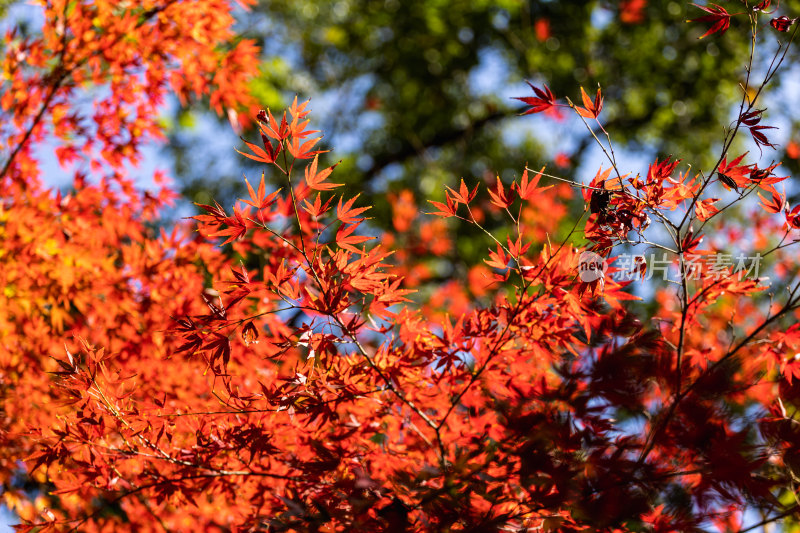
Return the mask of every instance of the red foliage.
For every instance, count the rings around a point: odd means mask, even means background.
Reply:
[[[153,113],[169,82],[178,94],[208,94],[214,108],[249,106],[243,81],[256,50],[241,42],[232,48],[228,3],[171,1],[128,8],[115,3],[48,3],[42,39],[11,40],[4,108],[9,115],[11,155],[3,170],[0,372],[3,388],[0,466],[4,502],[21,518],[20,530],[143,531],[509,531],[660,531],[739,530],[747,503],[773,519],[797,514],[800,428],[794,416],[800,404],[800,298],[795,254],[800,214],[775,187],[777,163],[765,168],[726,153],[742,126],[759,146],[772,146],[758,129],[761,113],[747,97],[715,167],[695,174],[672,158],[652,163],[644,176],[621,173],[609,143],[608,163],[587,185],[527,168],[510,184],[497,177],[486,192],[464,180],[425,216],[408,190],[390,196],[395,232],[377,236],[358,197],[336,182],[309,124],[307,104],[296,101],[278,119],[268,111],[257,113],[261,144],[246,141],[244,155],[266,165],[260,180],[236,206],[201,205],[194,234],[182,226],[156,235],[150,223],[172,194],[137,193],[122,173],[122,163],[137,160],[142,135],[159,135]],[[90,186],[80,175],[66,197],[40,188],[32,146],[45,137],[45,117],[53,121],[47,133],[61,140],[61,158],[72,159],[71,146],[112,177]],[[451,223],[473,224],[487,236],[487,257],[462,275],[443,276],[420,258],[450,251],[456,229]],[[111,84],[110,96],[98,104],[94,130],[84,130],[75,101],[81,80]],[[728,255],[731,242],[772,261],[771,278],[744,275]],[[629,279],[617,279],[627,245],[658,249],[662,264],[633,262]],[[651,324],[638,319],[631,288],[644,276],[655,293]],[[582,107],[567,103],[588,128],[599,127],[603,100],[599,88],[593,100],[582,90]],[[550,89],[533,88],[535,96],[521,98],[534,114],[558,106]],[[742,225],[730,214],[731,207],[755,191],[763,200]],[[714,32],[727,30],[727,11],[708,7]],[[607,271],[586,270],[586,257],[609,263]],[[285,187],[273,191],[265,172],[280,176]],[[573,221],[569,202],[581,204]]]

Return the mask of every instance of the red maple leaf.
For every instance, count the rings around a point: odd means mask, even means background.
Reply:
[[[583,88],[581,86],[582,100],[585,107],[576,107],[577,112],[582,116],[588,118],[596,119],[603,107],[603,98],[601,94],[601,89],[598,87],[594,101],[593,102]]]
[[[491,203],[502,209],[509,207],[514,200],[514,189],[512,188],[508,195],[498,175],[497,178],[496,190],[489,189],[488,191],[491,198]]]
[[[783,32],[787,32],[792,25],[796,23],[798,19],[792,19],[786,16],[780,16],[782,17],[773,18],[770,22],[771,26],[778,31]]]
[[[721,36],[730,27],[730,18],[741,13],[729,14],[726,9],[716,4],[709,4],[714,7],[709,7],[701,6],[693,3],[691,4],[710,14],[698,18],[689,20],[688,22],[711,22],[712,24],[708,31],[699,37],[699,40],[709,35],[719,32]]]
[[[535,97],[515,97],[513,98],[524,102],[532,107],[521,114],[523,115],[539,113],[547,110],[555,106],[555,97],[548,87],[545,84],[543,89],[538,88],[526,81],[536,95]]]
[[[318,162],[318,155],[315,155],[313,161],[305,169],[305,178],[308,185],[311,189],[320,191],[329,190],[342,185],[343,184],[331,183],[324,183],[336,165],[324,169],[317,172]]]

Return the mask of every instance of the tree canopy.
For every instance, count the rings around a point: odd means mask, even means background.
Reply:
[[[792,111],[778,81],[791,70],[800,12],[766,1],[684,6],[658,2],[502,4],[401,3],[263,4],[217,0],[62,0],[37,3],[39,16],[6,31],[2,62],[0,212],[0,498],[18,521],[17,531],[466,531],[739,532],[771,527],[797,528],[800,518],[800,211],[791,173],[800,150],[792,140]],[[154,188],[140,188],[134,178],[148,143],[171,140],[179,172],[214,176],[214,143],[181,129],[205,107],[221,117],[213,136],[241,135],[229,161],[245,171],[237,200],[201,200],[193,218],[169,218],[178,197],[165,172],[153,172]],[[328,108],[319,122],[308,100],[285,93],[300,82]],[[73,179],[62,191],[45,185],[56,164]],[[346,145],[335,153],[323,132]]]

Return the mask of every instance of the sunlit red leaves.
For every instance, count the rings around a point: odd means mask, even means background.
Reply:
[[[223,209],[217,203],[215,206],[201,205],[197,205],[209,214],[203,215],[197,215],[193,218],[210,226],[227,226],[222,229],[207,233],[211,237],[228,237],[222,244],[226,244],[243,237],[252,226],[253,224],[248,217],[248,212],[241,210],[235,206],[233,216],[227,216]]]
[[[341,247],[353,253],[362,254],[365,252],[355,247],[355,246],[373,239],[375,237],[354,234],[355,230],[358,226],[358,224],[342,224],[336,235],[336,243]]]
[[[477,194],[479,183],[470,191],[466,185],[462,177],[459,191],[457,192],[449,187],[447,187],[449,194],[457,204],[462,204],[467,206],[470,204]]]
[[[770,191],[774,188],[771,186],[785,180],[789,177],[787,176],[780,177],[773,174],[775,170],[781,163],[776,163],[764,168],[759,168],[756,164],[752,165],[751,171],[749,177],[752,183],[756,184],[763,189]]]
[[[263,149],[258,146],[243,139],[241,140],[252,150],[253,154],[242,152],[237,149],[237,152],[255,161],[270,164],[274,162],[275,153],[269,141],[264,142],[265,149]]]
[[[261,110],[257,116],[261,133],[262,140],[266,146],[269,142],[268,137],[273,139],[278,142],[276,156],[279,151],[282,143],[290,134],[289,125],[286,120],[286,113],[282,113],[280,123],[275,119],[270,110],[265,111]],[[296,105],[296,97],[295,102]]]
[[[17,268],[6,264],[5,282],[14,288],[14,299],[3,296],[2,330],[5,339],[28,353],[63,354],[66,346],[67,357],[17,357],[15,363],[8,358],[7,348],[0,349],[0,369],[8,377],[8,367],[26,371],[13,380],[14,388],[48,403],[48,410],[3,398],[3,411],[23,424],[36,424],[42,438],[49,436],[51,423],[66,442],[79,437],[81,442],[103,438],[110,421],[87,402],[87,390],[98,382],[109,401],[138,402],[136,387],[153,383],[152,397],[164,398],[156,389],[171,379],[187,376],[166,362],[167,351],[180,347],[180,342],[165,339],[164,329],[169,323],[169,315],[188,311],[201,312],[202,299],[196,297],[203,285],[203,274],[197,264],[208,258],[206,246],[178,228],[161,236],[145,227],[136,196],[127,198],[106,188],[78,184],[70,194],[54,196],[48,191],[38,191],[31,181],[25,201],[13,187],[8,187],[4,226],[3,251],[21,259],[33,285],[28,287],[15,273]],[[60,500],[57,495],[78,491],[84,496],[94,485],[90,476],[85,484],[66,477],[60,477],[52,493],[38,503],[53,506],[58,520],[88,513],[80,498]],[[26,454],[27,439],[5,432],[18,430],[4,422],[4,454]],[[63,454],[56,448],[38,447],[47,463],[71,460],[66,445]],[[83,447],[77,449],[70,447],[76,458],[91,470],[92,455]],[[17,331],[5,313],[26,316],[24,330]],[[21,503],[14,506],[20,518],[34,520]],[[68,416],[76,431],[67,430],[57,417]],[[64,299],[71,307],[51,324]],[[44,478],[34,472],[27,482],[36,487]],[[37,300],[48,302],[49,309],[28,305]],[[26,254],[29,245],[49,255]],[[18,238],[27,234],[28,244],[18,249]],[[185,321],[181,327],[192,330],[192,321]],[[6,483],[5,468],[0,471],[0,481]],[[59,387],[53,387],[53,376],[59,380]],[[27,329],[27,340],[18,336]],[[212,208],[217,216],[225,212]],[[214,270],[214,259],[207,265]],[[78,475],[92,474],[75,470]],[[67,405],[77,406],[65,412]],[[59,367],[61,373],[50,374]]]
[[[265,177],[264,172],[262,174],[257,193],[253,188],[249,181],[245,178],[246,185],[250,196],[250,200],[243,200],[243,202],[259,210],[269,208],[277,199],[280,189],[268,195],[266,194]]]
[[[506,270],[509,265],[510,257],[506,255],[504,250],[502,246],[498,243],[496,251],[489,250],[489,260],[484,260],[486,264],[494,268],[501,270]]]
[[[531,242],[525,242],[520,234],[516,238],[513,242],[509,236],[507,239],[508,250],[512,258],[518,261],[523,257],[531,246]]]
[[[497,175],[495,187],[487,189],[491,204],[501,209],[508,209],[514,202],[518,198],[525,201],[530,201],[537,195],[551,188],[552,186],[542,187],[538,186],[544,167],[540,171],[535,173],[532,180],[526,167],[518,183],[515,179],[508,190]],[[429,201],[439,210],[430,214],[446,217],[456,216],[459,204],[469,206],[477,195],[479,184],[470,191],[462,178],[460,187],[458,191],[448,187],[445,197],[445,203]],[[481,211],[473,207],[472,215],[478,217],[482,216]]]
[[[494,190],[490,189],[488,191],[491,198],[491,203],[502,209],[506,209],[513,203],[514,197],[514,191],[513,189],[507,194],[504,186],[498,175],[496,178],[496,186]]]
[[[750,165],[740,165],[747,152],[728,162],[726,157],[723,158],[717,170],[717,178],[729,189],[733,189],[738,191],[738,187],[746,187],[749,182],[749,177],[751,170]]]
[[[430,529],[608,529],[645,522],[664,531],[692,531],[714,519],[735,525],[726,506],[743,494],[764,497],[781,477],[761,481],[763,457],[732,416],[743,400],[761,402],[746,389],[764,373],[763,359],[745,342],[735,371],[713,372],[740,329],[752,331],[757,318],[756,281],[704,277],[684,310],[680,298],[659,296],[655,326],[642,327],[622,305],[635,296],[614,279],[582,284],[577,274],[578,251],[569,238],[559,247],[569,195],[538,186],[544,169],[505,185],[498,177],[484,196],[477,185],[448,188],[436,214],[485,224],[491,248],[483,266],[417,256],[446,256],[455,242],[445,220],[419,218],[411,192],[389,201],[404,221],[382,235],[387,247],[366,245],[377,231],[366,224],[359,196],[332,195],[331,168],[320,170],[306,104],[295,101],[279,121],[269,111],[258,114],[263,147],[247,142],[251,159],[282,169],[293,189],[268,193],[264,176],[230,216],[219,204],[200,206],[200,235],[152,238],[133,206],[98,188],[71,208],[61,199],[10,188],[1,226],[5,256],[2,334],[15,347],[0,357],[3,375],[15,376],[14,391],[42,397],[47,410],[5,401],[28,428],[42,428],[28,466],[49,466],[46,478],[30,478],[51,496],[76,493],[74,499],[55,500],[53,518],[83,519],[101,498],[117,498],[125,524],[108,515],[90,527],[146,529],[157,516],[161,529],[262,529],[290,514],[292,528],[376,530],[421,523]],[[579,182],[591,221],[577,240],[587,239],[603,254],[649,225],[649,217],[691,202],[701,221],[717,213],[713,198],[698,198],[701,182],[687,172],[673,177],[677,160],[651,164],[645,181],[601,169],[587,187]],[[62,327],[96,336],[108,351],[83,346],[83,354],[51,363],[65,397],[56,398],[38,354],[52,353]],[[759,186],[770,194],[775,166],[742,165],[743,155],[717,169],[731,187]],[[685,254],[704,252],[690,222],[674,231],[675,247]],[[405,273],[433,281],[420,308],[409,304]],[[658,505],[677,477],[690,501],[680,513]],[[777,193],[761,205],[796,226],[800,212]],[[224,237],[243,262],[235,268],[201,236]],[[526,101],[532,113],[554,109],[554,97],[546,86]],[[581,116],[597,118],[604,104],[599,90],[593,100],[582,90]],[[640,416],[645,430],[630,431],[609,415],[618,412]],[[711,7],[713,33],[725,31],[730,16]],[[281,150],[308,162],[283,168],[274,161]],[[760,110],[742,116],[744,127],[759,128]],[[170,315],[177,317],[167,337],[160,334]],[[499,231],[492,216],[512,217]],[[651,273],[638,261],[632,267],[637,276]],[[652,428],[675,413],[660,434]],[[55,414],[56,399],[72,404]],[[97,217],[98,206],[115,206]],[[447,268],[466,273],[453,278]]]
[[[519,184],[515,184],[515,188],[518,196],[523,200],[531,200],[534,195],[550,188],[550,186],[540,188],[538,185],[543,175],[544,167],[534,174],[533,179],[529,178],[527,167],[524,171],[521,178]]]
[[[719,200],[716,198],[707,198],[709,199],[702,200],[696,203],[695,208],[695,212],[698,218],[702,221],[707,220],[719,212],[718,208],[714,206],[714,203]]]
[[[306,130],[310,120],[303,120],[309,112],[306,108],[308,101],[298,104],[296,96],[289,110],[292,120],[287,123],[285,111],[279,123],[270,111],[260,111],[257,118],[264,149],[254,144],[242,139],[254,154],[239,152],[249,158],[262,163],[271,164],[275,162],[278,155],[284,147],[295,159],[310,159],[325,151],[312,149],[320,141],[321,137],[306,139],[320,132],[316,130]],[[270,138],[276,141],[274,145]]]
[[[318,172],[318,155],[315,155],[313,161],[305,169],[305,179],[307,184],[312,190],[325,191],[333,189],[342,185],[343,184],[331,183],[326,183],[326,181],[335,167],[335,165],[323,169]]]
[[[445,196],[445,203],[429,200],[432,205],[439,210],[429,214],[445,217],[449,217],[456,216],[458,205],[456,201],[447,193]]]
[[[610,167],[607,169],[600,168],[589,184],[589,187],[583,189],[582,193],[585,201],[590,204],[591,213],[599,213],[606,210],[610,201],[610,192],[606,188],[606,183],[613,169]]]
[[[308,121],[300,125],[299,121],[305,118],[310,113],[310,109],[306,109],[310,100],[307,100],[301,103],[298,103],[298,98],[295,96],[292,103],[288,109],[288,111],[292,117],[291,130],[293,136],[299,136],[302,131],[304,130],[308,123]],[[310,131],[311,134],[319,132],[317,131]]]
[[[314,219],[320,219],[328,210],[334,198],[330,197],[323,205],[321,195],[318,193],[315,197],[313,204],[307,199],[303,200],[302,208]]]
[[[36,23],[28,29],[26,39],[13,39],[11,59],[4,66],[8,87],[3,92],[2,106],[15,116],[7,122],[16,126],[7,132],[9,146],[25,139],[29,145],[15,155],[27,165],[37,165],[27,149],[41,136],[28,137],[27,130],[49,131],[57,138],[56,154],[63,163],[70,162],[79,153],[95,171],[106,165],[121,171],[127,163],[137,163],[141,158],[139,147],[143,140],[163,138],[158,109],[171,89],[184,102],[191,96],[204,96],[218,113],[235,112],[253,104],[248,88],[251,72],[248,67],[256,62],[259,51],[252,40],[234,38],[232,8],[228,2],[218,1],[199,3],[161,2],[123,6],[101,1],[70,5],[69,11],[58,2],[41,6],[42,31],[37,32]],[[74,100],[89,95],[88,106],[72,106]],[[101,92],[91,90],[92,84],[109,89]],[[115,133],[93,136],[95,130]],[[129,74],[134,64],[140,75]]]
[[[796,229],[800,229],[800,204],[798,204],[790,211],[787,210],[785,214],[787,223],[790,227]]]
[[[307,141],[302,141],[303,137],[297,136],[293,136],[286,149],[297,159],[308,159],[324,152],[319,150],[313,150],[313,148],[320,139],[320,138],[311,139]]]
[[[593,101],[581,86],[581,94],[584,107],[576,107],[577,112],[583,117],[595,119],[599,116],[603,106],[603,98],[599,87]]]
[[[241,301],[250,296],[253,290],[257,290],[261,287],[252,283],[247,269],[242,265],[241,270],[231,269],[235,279],[226,283],[231,287],[224,291],[226,298],[226,308],[229,310],[236,306]]]
[[[709,35],[717,33],[721,35],[725,33],[730,25],[730,18],[741,13],[729,14],[725,8],[717,4],[709,4],[709,6],[703,6],[693,3],[692,5],[701,9],[710,14],[694,19],[692,19],[688,22],[710,22],[711,26],[704,34],[699,37],[701,39]]]
[[[662,161],[657,160],[648,167],[647,182],[661,182],[671,177],[680,161],[681,160],[671,160],[671,158],[667,158]]]
[[[686,233],[681,241],[681,250],[688,254],[696,252],[695,251],[704,240],[704,236],[701,234],[695,234],[694,227],[690,227]]]
[[[774,192],[769,200],[760,194],[759,192],[758,195],[761,200],[761,207],[768,212],[773,213],[778,213],[784,210],[786,206],[786,200],[785,195]]]
[[[357,216],[371,208],[369,206],[363,207],[353,207],[353,205],[360,195],[360,194],[343,203],[343,198],[340,198],[337,208],[337,218],[345,224],[352,224],[364,220],[364,219]]]
[[[553,94],[546,85],[541,89],[533,85],[529,82],[526,82],[534,92],[535,96],[531,97],[513,97],[527,104],[531,107],[521,114],[524,115],[539,113],[550,109],[557,105]]]
[[[299,104],[296,95],[288,110],[293,120],[288,124],[289,140],[287,149],[296,159],[309,159],[325,151],[313,150],[313,148],[319,141],[322,137],[318,137],[307,140],[304,139],[320,132],[317,130],[307,130],[309,119],[303,120],[309,114],[310,110],[306,109],[309,100]]]

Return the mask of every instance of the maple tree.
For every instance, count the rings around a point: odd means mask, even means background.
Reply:
[[[581,106],[533,84],[523,115],[561,107],[586,127],[608,160],[585,184],[537,168],[524,168],[511,184],[498,177],[483,186],[466,178],[423,208],[410,190],[391,195],[392,232],[370,225],[370,208],[342,184],[311,123],[309,104],[296,99],[283,113],[252,112],[260,140],[243,140],[240,154],[264,166],[259,179],[245,178],[247,196],[230,208],[210,203],[191,221],[159,232],[153,222],[173,196],[167,186],[157,193],[135,191],[125,165],[139,161],[141,141],[162,131],[154,113],[169,88],[184,97],[203,96],[221,112],[254,110],[245,82],[256,48],[232,34],[228,2],[169,2],[128,4],[95,2],[47,2],[44,32],[35,39],[8,34],[2,98],[8,151],[3,169],[0,378],[3,382],[0,471],[4,503],[21,518],[17,530],[142,531],[502,531],[747,531],[800,514],[797,483],[800,475],[800,287],[796,243],[800,242],[800,206],[790,206],[779,162],[762,165],[755,153],[729,153],[738,134],[748,132],[759,152],[773,148],[758,97],[784,62],[788,41],[768,57],[762,82],[750,78],[757,55],[757,31],[797,32],[797,20],[771,13],[768,0],[735,13],[711,4],[695,23],[712,23],[704,38],[730,30],[730,17],[748,19],[753,49],[736,118],[726,130],[715,166],[697,171],[677,159],[655,160],[643,174],[623,173],[603,118],[604,92],[580,90]],[[419,256],[447,252],[461,223],[478,228],[488,246],[484,260],[435,287],[424,283],[434,275]],[[52,142],[62,164],[81,163],[70,194],[53,193],[41,184],[36,149]],[[650,279],[655,305],[645,321],[635,292],[657,265],[636,261],[627,280],[617,278],[626,249],[663,253],[666,279]],[[762,259],[769,276],[748,276],[720,258],[735,246]],[[107,86],[95,103],[92,127],[77,101],[83,88]],[[586,257],[609,266],[603,275],[585,276]],[[571,220],[568,202],[580,203],[581,214]]]

